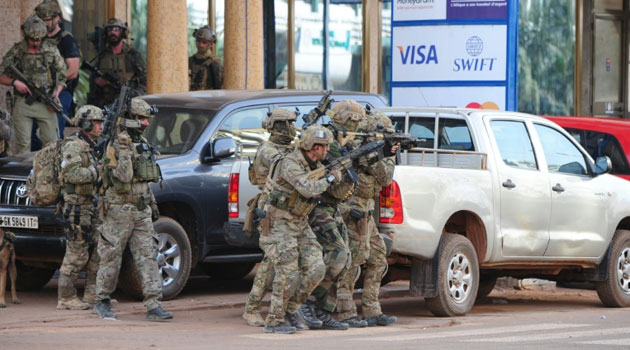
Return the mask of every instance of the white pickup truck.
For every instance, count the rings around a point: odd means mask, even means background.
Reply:
[[[424,296],[428,308],[437,316],[462,316],[471,309],[477,297],[489,294],[499,276],[534,277],[559,281],[593,281],[602,302],[607,306],[630,307],[630,182],[605,173],[612,169],[607,156],[595,160],[563,129],[546,119],[521,113],[447,108],[386,108],[381,111],[392,118],[396,129],[421,138],[420,146],[400,155],[391,186],[381,192],[378,211],[379,229],[394,239],[389,269],[406,268],[410,273],[410,293]]]

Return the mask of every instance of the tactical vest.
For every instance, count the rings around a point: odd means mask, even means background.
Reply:
[[[70,204],[84,204],[77,201],[85,202],[85,198],[80,199],[73,196],[66,196],[69,195],[86,196],[91,198],[93,194],[94,186],[93,182],[77,184],[67,183],[69,182],[64,181],[62,170],[60,181],[62,185],[64,196],[64,200]],[[80,167],[83,168],[95,167],[95,162],[91,152],[92,152],[90,145],[88,143],[76,136],[70,136],[62,142],[61,149],[70,142],[75,142],[79,144],[81,149],[80,153],[81,159]],[[63,154],[61,159],[63,160]]]
[[[208,86],[208,82],[209,76],[212,73],[211,66],[214,62],[219,62],[219,58],[211,55],[206,57],[200,58],[196,57],[196,55],[192,55],[194,56],[189,57],[189,73],[190,91],[204,90],[208,89],[217,88],[221,87]],[[215,84],[217,80],[222,80],[221,77],[211,77]]]
[[[27,53],[27,47],[25,42],[21,42],[17,53],[13,61],[17,68],[23,73],[25,77],[32,81],[35,86],[48,90],[50,89],[58,83],[54,81],[56,75],[55,68],[55,51],[57,48],[51,43],[44,41],[38,53]]]
[[[136,71],[136,66],[133,61],[127,58],[127,50],[123,50],[122,54],[114,55],[111,50],[107,50],[99,59],[99,65],[101,72],[110,72],[116,74],[120,79],[120,84],[122,85],[128,80],[133,77]]]
[[[298,162],[306,172],[310,169],[309,164],[297,149],[294,153],[290,153],[288,156],[273,163],[270,172],[273,180],[268,202],[272,206],[290,213],[299,219],[306,217],[315,207],[318,203],[318,198],[306,198],[299,193],[292,185],[279,176],[276,168],[284,166],[282,163],[290,157],[293,160]]]
[[[248,172],[249,179],[252,184],[257,186],[261,191],[264,187],[269,173],[269,167],[265,164],[272,164],[277,159],[285,155],[291,150],[290,146],[280,145],[274,143],[270,141],[265,141],[259,148],[252,164]],[[268,147],[276,152],[268,159],[263,159],[263,155]]]
[[[339,183],[332,184],[321,196],[321,203],[329,206],[336,207],[337,205],[351,196],[356,185],[350,181],[347,177],[343,177],[345,178]],[[341,156],[341,147],[337,141],[334,141],[330,146],[330,150],[327,157],[329,159],[333,159],[337,157]]]

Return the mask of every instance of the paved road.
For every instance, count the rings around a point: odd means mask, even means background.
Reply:
[[[630,349],[630,309],[608,309],[600,304],[595,292],[563,289],[518,291],[510,289],[496,290],[487,298],[480,301],[468,316],[457,318],[436,318],[429,313],[421,298],[408,296],[403,282],[387,286],[383,293],[383,307],[385,312],[399,316],[399,322],[395,326],[358,329],[343,331],[303,331],[293,335],[264,334],[261,328],[248,327],[240,317],[251,280],[232,282],[197,279],[192,281],[177,300],[164,302],[165,308],[174,312],[175,318],[172,322],[154,323],[144,321],[144,309],[140,303],[120,296],[121,302],[116,309],[119,321],[102,321],[88,311],[55,311],[56,293],[54,282],[39,292],[21,293],[22,305],[11,305],[6,309],[0,309],[0,349],[202,349],[440,349],[488,350],[499,349]]]

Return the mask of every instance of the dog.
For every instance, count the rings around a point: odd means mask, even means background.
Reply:
[[[17,298],[16,287],[17,270],[15,263],[15,254],[13,242],[16,236],[11,232],[5,232],[0,226],[0,308],[5,308],[7,307],[4,296],[5,296],[7,271],[10,274],[12,303],[19,304],[22,302]]]

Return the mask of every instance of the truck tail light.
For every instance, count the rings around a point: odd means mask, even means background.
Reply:
[[[399,187],[396,181],[392,180],[391,184],[381,190],[379,197],[379,223],[401,224],[403,221],[402,201]]]
[[[232,173],[229,178],[228,197],[228,210],[229,218],[239,218],[239,183],[240,173]]]

